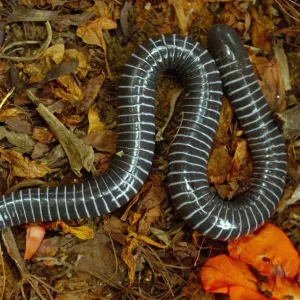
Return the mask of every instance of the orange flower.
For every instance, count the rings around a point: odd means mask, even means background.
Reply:
[[[40,245],[44,238],[45,234],[45,228],[41,226],[35,225],[26,225],[26,247],[24,257],[24,259],[28,260],[31,259],[36,252],[40,246]]]
[[[278,276],[276,277],[269,277],[267,283],[262,283],[261,288],[262,292],[268,292],[265,294],[268,294],[272,295],[272,299],[300,299],[300,289],[297,283],[293,280],[287,278],[283,278]]]
[[[225,255],[220,255],[209,259],[205,264],[200,270],[200,276],[202,284],[204,290],[217,293],[223,293],[228,294],[232,286],[240,286],[254,291],[258,291],[256,287],[258,280],[252,273],[249,268],[247,264],[243,262]]]
[[[287,236],[276,226],[270,223],[267,223],[254,233],[242,238],[232,241],[228,243],[228,249],[230,256],[237,258],[255,267],[263,276],[272,276],[277,275],[284,276],[288,278],[294,278],[299,271],[300,259],[296,250]]]
[[[268,300],[268,298],[267,298],[258,292],[256,292],[247,288],[239,286],[235,286],[231,288],[230,289],[229,293],[230,297],[230,300],[255,300]]]

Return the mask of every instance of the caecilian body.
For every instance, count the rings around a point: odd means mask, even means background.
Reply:
[[[272,214],[281,196],[285,182],[287,162],[285,148],[281,135],[273,119],[268,105],[256,80],[247,54],[237,34],[227,25],[213,25],[208,34],[208,51],[199,44],[186,37],[176,35],[158,36],[143,43],[131,57],[125,67],[119,88],[118,105],[118,129],[117,152],[122,151],[122,156],[115,156],[107,172],[99,176],[87,179],[81,184],[54,187],[25,189],[2,196],[0,200],[0,228],[38,221],[61,220],[88,218],[110,213],[128,202],[138,191],[143,184],[151,168],[155,144],[155,107],[156,81],[159,74],[168,69],[175,70],[179,75],[185,88],[183,104],[183,118],[178,132],[170,148],[168,180],[170,195],[176,209],[187,223],[194,229],[212,238],[224,240],[237,238],[246,235],[260,227]],[[210,190],[207,177],[207,165],[221,110],[223,89],[230,101],[247,138],[254,165],[251,182],[247,191],[230,201],[224,201],[215,193]]]

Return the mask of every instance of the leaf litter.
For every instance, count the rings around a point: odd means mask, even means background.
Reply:
[[[18,0],[2,1],[0,9],[1,17],[0,38],[2,45],[1,61],[0,110],[0,194],[28,187],[77,183],[88,173],[99,174],[106,170],[112,157],[116,154],[116,116],[118,79],[128,58],[140,43],[152,36],[163,33],[187,34],[205,46],[207,29],[216,22],[226,23],[238,31],[250,56],[256,76],[272,111],[281,128],[288,150],[288,180],[278,208],[270,221],[283,230],[296,249],[300,249],[299,231],[300,127],[298,115],[300,90],[299,55],[299,21],[298,4],[291,0],[266,1],[261,3],[250,1],[195,1],[191,0],[153,1],[96,1]],[[236,264],[229,259],[219,259],[220,255],[227,255],[227,243],[211,240],[196,233],[184,223],[173,207],[168,194],[166,181],[168,152],[182,118],[182,87],[171,73],[164,73],[158,80],[156,106],[156,151],[151,172],[141,190],[126,206],[110,215],[89,220],[32,224],[3,231],[2,236],[0,287],[7,298],[15,297],[49,299],[86,299],[90,298],[109,299],[221,299],[207,291],[198,274],[202,266],[211,259],[218,260],[219,268],[233,268],[229,279],[235,286],[229,293],[230,300],[240,297],[263,297],[261,292],[268,293],[270,286],[276,286],[274,294],[290,296],[295,286],[284,277],[270,278],[266,281],[254,276],[250,289],[236,285],[245,278],[238,275],[241,269],[234,270]],[[246,189],[251,179],[252,161],[245,138],[228,101],[224,96],[221,115],[208,166],[208,178],[212,189],[227,201]],[[8,267],[7,257],[2,252],[8,253],[14,262],[13,273]],[[280,262],[285,259],[284,252],[277,249],[276,256]],[[264,239],[253,238],[258,252]],[[254,281],[261,286],[260,295],[253,287]],[[238,248],[246,247],[246,240],[239,240]],[[269,251],[275,247],[269,244]]]

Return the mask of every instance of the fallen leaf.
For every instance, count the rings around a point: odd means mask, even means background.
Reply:
[[[32,127],[31,123],[27,122],[28,121],[12,119],[10,120],[5,121],[5,124],[12,130],[16,132],[20,132],[25,133],[29,135],[33,134],[32,133]]]
[[[237,177],[239,174],[240,170],[246,167],[250,156],[249,151],[248,153],[247,142],[244,140],[238,140],[235,146],[236,147],[233,159],[232,160],[232,165],[230,173],[230,178],[235,177]]]
[[[61,120],[63,124],[64,124],[68,127],[72,127],[78,124],[82,121],[79,115],[72,115],[68,116],[63,116]]]
[[[0,122],[4,122],[11,119],[18,119],[18,116],[24,113],[20,110],[15,108],[9,108],[7,109],[1,109],[0,112]]]
[[[24,259],[27,260],[31,259],[38,249],[45,235],[45,228],[41,226],[35,225],[30,225],[26,226],[26,246],[25,250]]]
[[[138,233],[144,235],[149,235],[151,225],[155,222],[162,216],[162,212],[160,206],[155,206],[155,207],[150,209],[144,214],[139,222],[138,227]]]
[[[12,175],[15,176],[20,177],[35,178],[39,178],[44,176],[52,170],[42,164],[38,164],[33,161],[31,161],[26,157],[24,157],[19,153],[13,150],[9,150],[0,149],[0,157],[4,160],[9,161],[12,165]]]
[[[52,85],[52,91],[55,96],[63,100],[70,102],[75,102],[79,101],[83,99],[83,94],[81,90],[77,84],[73,76],[71,75],[63,75],[58,78],[57,79],[56,81],[58,85]]]
[[[133,253],[133,251],[135,251],[138,245],[138,240],[134,238],[127,238],[126,241],[125,247],[123,247],[121,254],[122,259],[126,265],[128,270],[128,274],[129,282],[130,282],[129,287],[132,286],[133,283],[135,279],[136,263]]]
[[[274,225],[270,223],[266,223],[265,225],[252,234],[236,240],[230,241],[228,244],[228,249],[229,253],[232,257],[237,258],[254,266],[262,275],[267,276],[276,275],[283,272],[287,278],[293,278],[299,272],[300,260],[298,252],[293,246],[291,242],[284,232]],[[278,241],[280,241],[280,247],[278,247]]]
[[[271,48],[271,46],[268,35],[268,26],[258,18],[258,14],[255,8],[253,6],[252,9],[252,16],[253,20],[252,25],[252,33],[251,37],[252,43],[254,47],[259,48],[268,52],[270,52]],[[264,16],[264,20],[266,20],[267,16]],[[268,21],[271,22],[271,20]]]
[[[103,130],[101,131],[93,132],[82,138],[85,144],[92,146],[98,150],[98,151],[112,153],[110,154],[115,154],[116,152],[116,146],[117,136],[116,132],[109,130]]]
[[[92,239],[94,236],[94,230],[91,228],[87,226],[75,226],[77,227],[67,225],[67,224],[61,221],[57,221],[49,224],[46,224],[45,227],[50,230],[57,230],[59,226],[60,228],[61,226],[62,231],[66,234],[70,233],[78,238],[82,240]]]
[[[1,128],[0,126],[0,140],[4,138],[5,137],[11,144],[17,146],[13,149],[17,152],[24,153],[30,153],[33,149],[35,145],[35,143],[33,139],[28,135],[24,133],[11,131],[6,129],[3,125]]]
[[[40,60],[44,59],[44,60],[49,62],[49,66],[51,66],[50,64],[50,60],[51,60],[56,63],[54,64],[59,64],[63,61],[65,48],[64,44],[55,44],[53,45],[47,49],[39,59]]]
[[[83,41],[87,44],[93,45],[97,45],[103,48],[103,49],[106,54],[106,44],[104,39],[102,30],[105,29],[113,29],[117,28],[117,24],[116,22],[111,20],[104,17],[100,17],[95,20],[91,21],[88,21],[85,25],[81,26],[79,26],[76,32],[77,36],[81,37]]]
[[[217,129],[216,134],[214,140],[215,145],[218,146],[223,145],[227,145],[229,141],[230,137],[230,133],[229,130],[232,125],[233,111],[231,106],[230,103],[226,97],[223,97],[223,102],[221,112]]]
[[[76,70],[72,71],[76,74],[77,74],[80,79],[84,79],[90,69],[89,60],[89,56],[84,55],[84,54],[79,51],[75,49],[66,49],[64,55],[64,61],[66,62],[70,62],[77,61],[77,66]]]
[[[161,244],[156,242],[148,237],[143,235],[140,235],[134,232],[129,229],[128,230],[129,232],[128,237],[133,237],[138,240],[145,243],[162,249],[167,248],[167,246]]]
[[[33,129],[32,138],[42,143],[49,143],[55,141],[56,139],[54,135],[48,128],[44,127],[34,127]]]
[[[252,56],[251,60],[255,67],[261,79],[262,80],[258,80],[259,84],[268,103],[270,108],[274,112],[281,112],[285,110],[286,106],[285,92],[283,82],[281,76],[280,65],[278,61],[274,60],[269,60],[264,57],[260,57]]]
[[[59,141],[63,148],[69,160],[72,169],[75,174],[79,177],[81,177],[80,169],[81,170],[83,166],[87,171],[90,171],[92,167],[94,159],[94,153],[91,147],[85,145],[83,141],[79,139],[72,133],[51,113],[43,104],[39,103],[36,109],[43,118],[47,123],[50,129],[55,135]],[[33,94],[31,97],[35,97]]]
[[[26,187],[29,188],[27,187],[40,186],[45,186],[47,185],[46,182],[43,181],[38,179],[27,179],[23,180],[19,183],[13,186],[6,190],[6,193],[14,192]]]
[[[100,120],[100,118],[98,113],[95,109],[94,111],[94,106],[90,108],[88,112],[88,117],[89,123],[88,134],[93,133],[91,132],[101,131],[104,129],[104,125]]]
[[[120,219],[113,216],[109,217],[104,220],[103,228],[106,232],[123,233],[127,233],[127,229],[129,225],[128,223],[121,220]]]
[[[91,107],[99,92],[101,88],[105,78],[105,76],[102,72],[99,76],[95,76],[90,79],[83,85],[82,90],[84,96],[82,100],[74,104],[77,108],[77,113],[81,113],[87,110]]]
[[[256,285],[258,282],[257,278],[253,275],[246,263],[234,258],[230,257],[226,255],[219,255],[208,259],[204,265],[200,270],[200,277],[204,290],[210,292],[228,294],[232,286],[239,286],[247,288],[253,291],[257,291]]]
[[[209,180],[211,183],[220,184],[224,183],[231,169],[232,162],[232,158],[229,154],[226,146],[221,146],[217,148],[213,148],[212,152],[209,159],[208,166],[208,176]]]

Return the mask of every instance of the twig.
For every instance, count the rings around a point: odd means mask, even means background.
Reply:
[[[12,87],[5,97],[3,99],[0,104],[0,110],[8,98],[12,95],[15,89],[15,87]]]
[[[28,57],[19,57],[15,56],[1,55],[0,53],[0,59],[6,59],[14,61],[29,61],[34,60],[40,57],[46,50],[49,46],[52,40],[52,29],[50,24],[48,20],[45,24],[46,24],[47,34],[47,38],[35,55]],[[7,47],[9,47],[8,45]]]
[[[29,45],[40,44],[40,42],[38,41],[33,41],[27,40],[29,41],[22,41],[14,42],[8,45],[2,49],[2,53],[4,53],[11,48],[16,46],[25,45]]]

